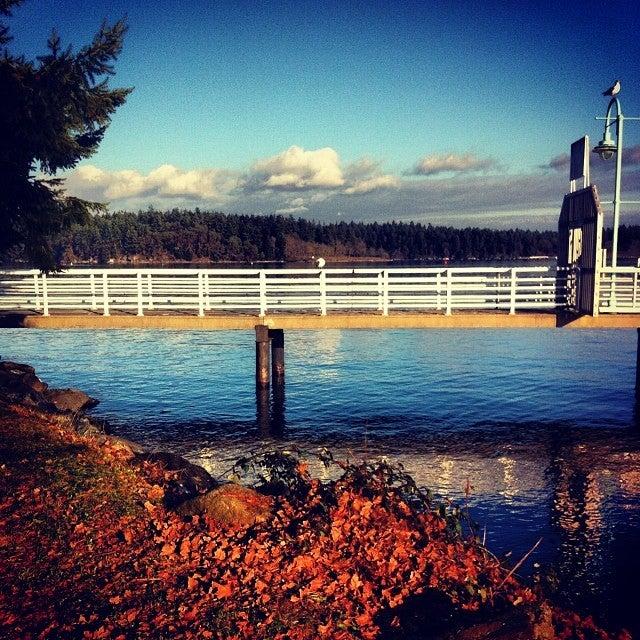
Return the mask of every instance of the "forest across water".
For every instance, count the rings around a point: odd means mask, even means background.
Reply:
[[[123,211],[92,217],[87,224],[72,226],[53,239],[52,244],[57,258],[63,266],[74,263],[145,262],[163,263],[180,262],[288,262],[308,260],[313,256],[321,256],[330,260],[378,259],[383,260],[512,260],[530,256],[556,256],[557,232],[548,230],[544,231],[521,229],[500,230],[476,227],[458,228],[410,222],[351,222],[325,223],[278,215],[234,215],[197,209],[191,210],[175,209],[163,212],[152,209],[135,213]],[[619,251],[621,255],[637,255],[640,244],[640,226],[624,226],[620,228]],[[6,256],[12,262],[20,261],[21,255]],[[605,246],[611,235],[608,229],[605,233]]]

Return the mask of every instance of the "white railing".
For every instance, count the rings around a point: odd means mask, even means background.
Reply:
[[[566,305],[566,276],[557,280],[555,271],[547,267],[461,268],[328,269],[72,269],[56,274],[44,275],[35,270],[0,272],[0,309],[9,310],[29,309],[47,315],[54,310],[85,310],[109,315],[113,311],[133,311],[142,317],[147,311],[193,311],[202,316],[209,312],[242,311],[263,314],[285,311],[316,311],[322,315],[339,310],[370,310],[386,315],[395,310],[431,310],[449,315],[454,309],[479,310],[484,309],[509,311],[554,309]]]
[[[600,269],[600,284],[599,313],[640,313],[640,293],[639,288],[640,268],[636,267],[604,267]]]

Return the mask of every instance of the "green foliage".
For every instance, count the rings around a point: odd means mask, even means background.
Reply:
[[[7,46],[11,39],[8,26],[0,22],[0,94],[3,98],[0,102],[0,173],[2,184],[0,191],[0,255],[11,255],[11,250],[20,252],[34,265],[44,270],[52,270],[56,267],[50,239],[73,224],[88,220],[91,211],[100,210],[102,205],[67,196],[61,179],[53,177],[58,171],[69,169],[95,152],[117,107],[123,104],[131,89],[109,89],[107,77],[114,73],[113,63],[121,51],[126,25],[122,20],[111,26],[104,23],[90,43],[74,53],[70,47],[63,48],[59,37],[54,30],[47,43],[48,52],[32,61],[10,52]],[[0,15],[10,16],[12,8],[20,4],[20,0],[0,0]]]
[[[120,260],[142,260],[151,262],[226,261],[285,261],[308,260],[313,256],[349,258],[371,257],[400,260],[442,260],[445,256],[455,260],[505,260],[534,255],[556,255],[557,234],[553,231],[516,230],[498,230],[475,228],[458,229],[450,227],[395,222],[377,223],[346,222],[323,224],[305,219],[272,215],[262,216],[234,215],[202,211],[197,208],[193,211],[174,209],[165,213],[151,209],[136,213],[118,212],[94,217],[85,225],[77,225],[60,233],[54,244],[57,257],[64,262],[105,262],[109,259]]]

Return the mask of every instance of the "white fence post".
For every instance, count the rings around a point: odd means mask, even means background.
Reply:
[[[377,277],[378,283],[377,282],[378,290],[378,300],[377,311],[383,311],[383,295],[384,297],[383,288],[384,270],[378,273],[378,279]]]
[[[510,284],[510,312],[509,310],[510,315],[515,315],[516,305],[516,268],[512,268],[510,276],[511,277]]]
[[[110,316],[109,308],[108,289],[108,277],[106,272],[104,272],[102,277],[103,297],[103,316]]]
[[[385,269],[383,272],[383,301],[382,310],[383,316],[388,316],[389,312],[389,272]]]
[[[447,268],[446,273],[446,306],[445,315],[450,316],[452,312],[452,270]]]
[[[97,308],[96,294],[95,275],[94,273],[90,273],[90,281],[91,303],[91,310],[96,310]]]
[[[320,310],[322,317],[327,315],[326,278],[326,274],[324,270],[320,270],[319,275],[320,304]]]
[[[198,283],[198,316],[203,317],[204,315],[204,288],[203,273],[199,271],[197,275]]]
[[[211,309],[210,291],[209,278],[209,274],[205,272],[204,275],[205,300],[205,309],[210,312]]]
[[[442,280],[441,273],[439,270],[436,276],[436,310],[440,311],[442,308],[441,292],[442,284]]]
[[[147,277],[147,281],[148,303],[148,309],[151,310],[154,308],[153,299],[153,293],[152,274],[148,272]]]
[[[137,316],[143,316],[143,292],[142,277],[142,273],[138,271],[137,276]]]
[[[259,315],[261,316],[265,316],[267,312],[266,280],[266,274],[263,269],[259,273],[259,304],[260,308]]]
[[[41,309],[40,295],[39,290],[38,277],[38,273],[36,272],[33,276],[34,283],[35,301],[35,307],[36,311]]]
[[[49,316],[49,302],[48,297],[47,278],[47,274],[43,272],[42,277],[42,285],[43,307],[43,316]]]

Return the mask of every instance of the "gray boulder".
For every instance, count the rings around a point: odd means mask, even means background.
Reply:
[[[166,471],[173,472],[164,487],[165,493],[165,503],[168,507],[173,508],[189,499],[211,490],[219,485],[203,467],[196,465],[179,455],[170,452],[160,451],[144,453],[138,456],[138,460],[144,460],[158,464]]]

